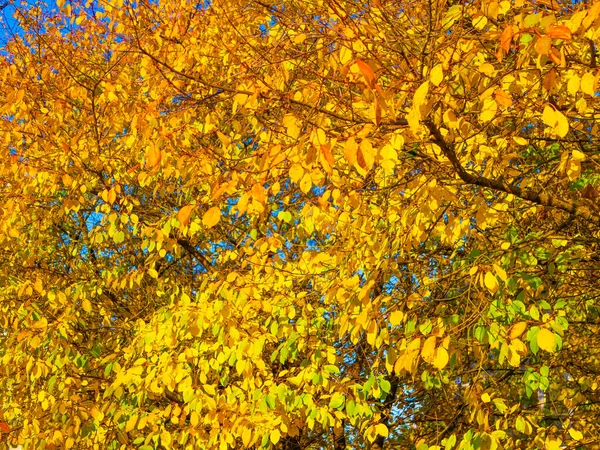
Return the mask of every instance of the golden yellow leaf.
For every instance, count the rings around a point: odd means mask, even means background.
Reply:
[[[296,163],[291,166],[289,170],[289,175],[292,182],[297,183],[301,180],[304,174],[304,170],[302,166],[301,165]]]
[[[434,66],[429,75],[430,80],[435,86],[439,86],[442,82],[444,78],[444,75],[443,68],[442,64],[437,64],[439,65]]]
[[[425,361],[430,362],[432,362],[434,358],[435,352],[436,337],[435,336],[431,336],[426,339],[424,343],[421,351],[421,355]]]
[[[400,325],[404,316],[404,314],[400,311],[395,311],[390,314],[390,324],[394,326]]]
[[[221,216],[221,212],[218,207],[214,206],[205,212],[202,219],[203,224],[208,228],[211,228],[215,226],[219,223]]]
[[[138,416],[137,414],[133,414],[128,420],[126,423],[125,427],[125,431],[126,433],[132,431],[135,427],[137,422]]]
[[[269,437],[272,444],[274,444],[274,445],[278,443],[281,437],[281,434],[279,429],[278,428],[274,428],[271,432]]]
[[[516,323],[515,323],[511,329],[509,337],[511,338],[509,339],[515,339],[522,335],[524,331],[525,331],[527,327],[527,323],[523,321],[520,322]]]
[[[347,161],[350,166],[354,166],[357,161],[358,145],[353,137],[351,137],[346,141],[344,149],[344,155]]]
[[[586,72],[581,78],[581,91],[585,94],[589,95],[593,97],[595,94],[595,89],[596,77],[590,72]]]
[[[418,111],[418,107],[424,104],[429,90],[429,81],[427,80],[419,86],[414,95],[413,102],[413,109],[417,109]]]
[[[539,347],[544,350],[549,352],[553,352],[556,343],[554,333],[548,329],[543,328],[538,331],[537,337],[537,343]]]
[[[574,439],[575,441],[579,441],[583,439],[583,433],[573,428],[569,428],[569,434],[573,440]]]
[[[433,362],[433,366],[439,370],[443,369],[448,363],[449,361],[449,357],[448,353],[446,349],[442,347],[438,347],[436,351],[436,353],[435,358]]]
[[[497,291],[499,286],[496,277],[490,272],[486,272],[484,279],[484,283],[486,287],[492,294],[496,292]]]
[[[555,111],[556,124],[554,128],[554,130],[558,136],[562,138],[566,136],[569,130],[569,126],[567,118],[559,111]]]
[[[382,436],[387,437],[389,433],[387,426],[384,424],[380,423],[375,426],[375,430],[378,435]]]
[[[178,211],[177,218],[180,224],[184,227],[188,225],[189,223],[190,217],[193,211],[194,207],[193,205],[187,205],[183,207]]]
[[[568,82],[567,83],[567,90],[570,95],[573,96],[579,91],[581,80],[579,76],[575,74],[572,74],[569,78]]]
[[[553,108],[548,105],[547,104],[544,108],[542,115],[542,121],[547,125],[551,127],[553,127],[557,124],[556,112]]]
[[[83,299],[81,303],[82,307],[83,310],[88,313],[92,311],[92,306],[91,302],[87,299]]]

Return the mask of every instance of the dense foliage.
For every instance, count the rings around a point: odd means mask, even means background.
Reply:
[[[19,27],[1,51],[0,64],[0,432],[2,439],[28,448],[85,449],[398,449],[594,448],[600,435],[600,209],[599,87],[600,2],[550,0],[476,1],[218,0],[202,3],[186,0],[111,0],[96,3],[59,0],[56,6],[28,5],[15,8]]]

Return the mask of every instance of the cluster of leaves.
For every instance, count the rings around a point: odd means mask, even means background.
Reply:
[[[15,9],[20,29],[0,52],[0,126],[4,152],[0,164],[0,427],[1,438],[28,448],[126,448],[383,449],[573,448],[596,445],[600,431],[600,308],[600,206],[597,200],[600,110],[598,57],[600,3],[581,1],[323,1],[181,0],[80,2],[60,0],[55,8],[29,4]]]

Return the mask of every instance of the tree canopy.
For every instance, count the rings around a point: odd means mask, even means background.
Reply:
[[[600,3],[583,1],[301,0],[117,0],[95,1],[58,0],[56,5],[25,4],[15,7],[16,30],[0,52],[0,131],[0,430],[1,440],[28,448],[69,449],[406,449],[594,448],[600,437],[600,213],[599,80]]]

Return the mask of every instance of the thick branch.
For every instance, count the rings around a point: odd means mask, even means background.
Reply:
[[[450,162],[458,175],[465,183],[489,188],[493,190],[512,194],[517,197],[540,205],[557,208],[596,224],[600,224],[600,210],[591,200],[584,199],[577,201],[561,199],[550,195],[548,193],[536,191],[528,188],[522,188],[514,184],[510,184],[502,180],[494,180],[468,172],[460,163],[453,148],[445,141],[438,128],[431,121],[426,121],[425,124],[429,130],[433,138],[433,142],[439,146],[443,154]]]

